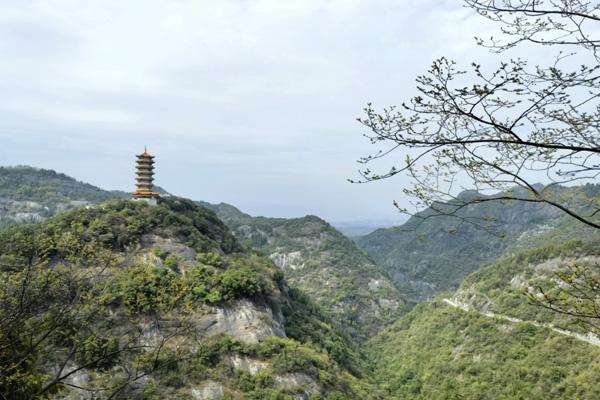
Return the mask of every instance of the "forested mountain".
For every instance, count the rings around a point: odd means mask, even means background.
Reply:
[[[16,223],[40,221],[67,209],[100,203],[113,198],[125,197],[126,193],[118,192],[110,192],[76,180],[66,175],[50,170],[39,169],[26,166],[0,167],[0,227]]]
[[[4,167],[0,166],[0,228],[17,223],[37,222],[69,209],[101,203],[110,199],[121,198],[130,198],[131,194],[121,191],[107,191],[87,183],[79,181],[64,174],[51,170],[36,168],[28,166]],[[160,193],[168,193],[163,189],[157,186],[155,190]]]
[[[265,399],[322,398],[378,398],[377,391],[365,376],[366,369],[358,350],[319,310],[311,300],[288,288],[276,266],[269,260],[243,248],[213,212],[185,199],[162,199],[157,207],[125,200],[69,211],[38,224],[14,226],[0,232],[0,320],[2,324],[0,339],[0,392],[5,398],[22,399],[37,397],[64,398],[190,399],[243,398]]]
[[[405,224],[394,228],[380,229],[370,234],[354,239],[359,247],[366,251],[376,263],[388,272],[396,285],[409,295],[411,299],[418,302],[426,300],[443,291],[456,288],[464,278],[472,272],[498,259],[504,252],[540,231],[552,230],[565,214],[546,204],[512,201],[510,202],[487,202],[466,206],[453,215],[443,215],[426,218],[433,213],[430,209],[410,218]],[[476,196],[466,192],[462,196]]]
[[[324,309],[341,319],[346,329],[365,338],[373,334],[404,311],[405,302],[387,276],[352,242],[324,221],[316,217],[308,217],[296,219],[254,218],[244,214],[234,207],[226,204],[214,205],[202,202],[205,206],[213,208],[244,244],[268,254],[284,272],[292,286],[300,288],[322,303]],[[7,226],[16,223],[40,221],[68,209],[96,204],[112,198],[128,198],[128,193],[103,190],[54,171],[25,167],[2,167],[0,171],[0,226]]]
[[[386,274],[379,269],[377,265],[350,240],[323,220],[315,216],[291,219],[277,218],[252,217],[227,204],[220,204],[211,206],[223,221],[229,226],[240,241],[250,247],[266,253],[282,270],[289,283],[305,292],[338,319],[349,333],[364,338],[371,336],[406,310],[406,305],[401,295]]]
[[[117,198],[127,194],[102,190],[50,171],[21,167],[0,169],[0,191],[4,204],[27,206],[28,218],[16,218],[15,208],[1,210],[6,227],[0,231],[0,331],[0,393],[15,394],[11,398],[86,398],[193,399],[597,399],[600,394],[600,339],[578,320],[546,309],[534,302],[541,288],[549,295],[557,291],[557,277],[574,266],[586,266],[596,277],[600,260],[600,233],[546,207],[529,203],[485,203],[467,207],[459,218],[437,217],[421,221],[414,218],[401,227],[380,230],[357,240],[371,256],[316,215],[293,219],[253,217],[228,204],[213,205],[164,196],[156,207]],[[401,292],[405,289],[415,301],[434,299],[410,309]],[[597,186],[588,186],[585,193],[597,196]],[[465,221],[485,221],[487,230]],[[33,224],[16,223],[43,220]]]
[[[526,294],[539,295],[538,287],[551,291],[556,288],[556,275],[575,265],[587,265],[597,274],[600,251],[600,240],[596,237],[521,251],[469,276],[456,292],[438,297],[432,302],[419,305],[390,328],[372,341],[372,353],[377,378],[388,390],[388,398],[413,399],[595,399],[600,396],[600,340],[574,319],[548,310],[532,302]]]

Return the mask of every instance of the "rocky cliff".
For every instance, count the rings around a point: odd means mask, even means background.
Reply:
[[[276,266],[268,259],[243,249],[228,229],[213,212],[186,200],[173,198],[162,200],[157,207],[125,200],[70,211],[38,224],[12,227],[0,233],[0,320],[4,321],[0,337],[0,356],[3,372],[0,376],[0,393],[7,398],[170,398],[185,399],[268,398],[297,399],[318,398],[379,398],[369,381],[359,351],[309,300],[289,289]]]
[[[210,205],[229,227],[241,242],[266,254],[283,272],[288,282],[293,286],[302,290],[326,309],[330,314],[339,319],[344,327],[351,335],[366,338],[372,336],[390,322],[406,311],[406,303],[390,279],[367,255],[357,248],[353,242],[320,218],[313,216],[293,219],[252,217],[227,204]]]

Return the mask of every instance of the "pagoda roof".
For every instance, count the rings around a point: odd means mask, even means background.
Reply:
[[[155,157],[147,151],[147,147],[145,145],[144,150],[144,152],[142,154],[138,155],[138,157],[151,158]]]

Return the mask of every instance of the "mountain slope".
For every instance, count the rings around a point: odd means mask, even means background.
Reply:
[[[320,218],[313,216],[293,219],[252,217],[227,204],[212,205],[215,211],[230,228],[242,243],[266,253],[283,271],[288,282],[295,287],[300,288],[338,319],[351,335],[358,335],[363,338],[371,336],[392,320],[405,311],[405,302],[388,277],[351,241]]]
[[[206,206],[213,207],[245,244],[269,254],[278,265],[285,270],[292,286],[300,287],[323,303],[325,309],[342,318],[344,326],[363,337],[370,336],[401,312],[404,302],[391,282],[354,244],[325,222],[315,217],[291,220],[281,219],[255,219],[242,213],[234,207],[223,204],[216,206],[202,203]],[[18,223],[40,221],[68,209],[93,205],[112,198],[128,198],[126,193],[105,191],[56,172],[28,167],[0,167],[0,227]],[[301,271],[294,262],[307,267]],[[268,235],[270,240],[263,242]]]
[[[121,198],[127,196],[123,193],[106,191],[86,183],[80,182],[72,178],[54,171],[34,168],[25,166],[17,167],[0,167],[0,227],[16,223],[40,221],[67,209],[100,203],[113,198]]]
[[[556,274],[567,269],[572,265],[587,265],[597,273],[600,259],[600,237],[583,235],[583,240],[563,241],[561,232],[550,231],[540,235],[547,245],[540,248],[519,251],[470,275],[454,293],[444,295],[427,304],[421,304],[371,342],[373,363],[378,366],[375,374],[383,385],[387,385],[391,398],[429,399],[433,398],[488,399],[560,399],[564,398],[595,399],[600,395],[600,339],[588,331],[589,325],[582,325],[570,317],[550,311],[531,302],[526,294],[536,295],[540,286],[548,293],[557,289]]]
[[[23,223],[38,222],[66,210],[101,203],[110,199],[129,199],[131,194],[121,191],[107,191],[52,170],[41,169],[27,166],[5,167],[0,167],[0,228],[17,223]],[[154,190],[162,194],[168,194],[165,190],[156,186]]]
[[[389,398],[400,399],[408,398],[413,399],[563,399],[567,398],[594,399],[600,395],[600,348],[527,323],[514,323],[487,317],[453,308],[439,301],[428,304],[419,305],[392,328],[373,342],[374,364],[378,366],[375,373],[381,383],[389,389]]]
[[[24,399],[33,397],[158,399],[253,398],[301,399],[306,398],[378,398],[377,392],[370,383],[359,351],[311,301],[287,287],[278,270],[270,260],[243,249],[228,229],[213,212],[184,199],[161,199],[159,206],[123,200],[67,212],[38,224],[16,226],[0,231],[0,354],[0,393],[6,398]]]
[[[396,284],[415,301],[424,301],[443,291],[456,288],[465,277],[475,270],[500,258],[505,251],[516,243],[521,235],[541,229],[549,229],[564,215],[552,207],[536,203],[514,202],[488,202],[468,206],[458,212],[457,217],[447,216],[438,216],[422,220],[432,212],[428,209],[417,217],[413,217],[402,226],[378,230],[368,235],[355,239],[358,246],[365,251],[383,268],[388,272]],[[488,225],[492,229],[482,229],[477,225]],[[463,196],[474,194],[466,192]]]

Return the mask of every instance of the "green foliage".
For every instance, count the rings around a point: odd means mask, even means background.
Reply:
[[[445,291],[454,289],[471,273],[502,258],[505,254],[519,250],[545,246],[552,243],[557,244],[579,238],[587,240],[591,237],[600,237],[598,230],[587,228],[548,205],[515,201],[497,201],[468,205],[453,215],[428,217],[435,212],[429,209],[410,219],[402,226],[378,230],[368,235],[356,239],[357,244],[391,275],[397,285],[415,301],[423,301]],[[564,196],[581,196],[576,188],[558,188]],[[474,192],[464,192],[461,197],[474,196]],[[590,185],[587,191],[592,192],[595,185]]]
[[[183,286],[180,278],[173,272],[167,269],[150,266],[146,266],[131,267],[123,272],[124,276],[117,280],[117,285],[114,296],[121,299],[130,312],[135,313],[149,313],[161,310],[169,310],[176,306],[180,300],[178,294],[183,291]]]
[[[24,264],[19,270],[0,272],[0,320],[3,321],[0,331],[0,392],[5,398],[26,399],[38,397],[42,393],[49,395],[56,393],[61,388],[60,381],[53,381],[56,372],[40,369],[40,364],[52,361],[65,362],[63,358],[74,359],[98,368],[106,368],[112,365],[119,342],[110,336],[98,336],[92,323],[103,316],[102,307],[93,302],[84,304],[82,298],[89,289],[89,280],[83,275],[70,269],[59,267],[49,269],[43,266]]]
[[[284,305],[282,310],[286,320],[286,332],[289,337],[303,343],[310,343],[327,352],[328,355],[358,377],[366,367],[362,363],[363,356],[358,349],[355,343],[339,328],[335,325],[326,323],[327,319],[325,312],[305,294],[297,289],[289,289],[289,302]]]
[[[375,371],[378,381],[389,390],[389,398],[434,399],[537,399],[544,400],[570,398],[595,399],[600,393],[600,350],[590,345],[556,334],[545,328],[539,328],[526,323],[512,323],[454,309],[437,301],[430,304],[418,306],[386,332],[373,341],[373,362],[379,367]]]
[[[90,335],[86,337],[77,337],[75,340],[75,346],[78,348],[76,360],[80,365],[85,365],[91,368],[105,369],[110,368],[118,357],[119,351],[119,339],[116,337],[99,337]]]
[[[358,380],[347,373],[325,354],[316,350],[312,346],[293,340],[276,337],[270,337],[261,342],[250,344],[240,342],[226,336],[206,338],[193,353],[181,354],[170,351],[162,353],[157,361],[147,357],[142,363],[149,370],[156,362],[164,367],[156,370],[154,376],[162,388],[166,386],[176,388],[183,387],[190,380],[198,381],[213,380],[222,382],[248,399],[294,399],[293,395],[298,393],[298,389],[276,388],[274,384],[275,377],[283,374],[299,372],[308,375],[321,385],[324,396],[314,398],[336,398],[340,396],[347,398],[373,399],[380,398],[378,392],[367,382]],[[267,369],[254,374],[241,370],[231,370],[231,356],[244,357],[266,363]]]
[[[18,248],[18,256],[26,258],[40,258],[43,262],[58,258],[75,263],[94,263],[99,261],[96,257],[100,250],[124,251],[131,246],[139,244],[143,235],[152,234],[164,237],[174,237],[198,251],[203,252],[217,251],[230,254],[241,249],[233,236],[213,212],[184,199],[171,198],[160,201],[160,205],[153,207],[144,203],[125,200],[107,202],[100,206],[73,210],[43,222],[34,228],[15,227],[1,232],[0,254],[10,254],[12,248]],[[23,242],[30,239],[29,247]],[[36,242],[36,247],[31,246]]]
[[[405,311],[405,303],[402,297],[386,275],[354,243],[324,221],[314,216],[293,219],[252,217],[227,204],[212,205],[205,204],[215,210],[236,235],[243,244],[268,254],[296,254],[296,258],[291,261],[296,267],[283,266],[283,270],[286,280],[293,286],[305,292],[318,301],[325,313],[332,315],[352,337],[363,340],[379,331],[383,327]],[[394,305],[389,308],[381,306],[381,300]],[[374,288],[369,286],[373,282],[379,282],[382,287]]]
[[[186,283],[191,289],[191,294],[190,296],[193,300],[205,302],[209,304],[216,304],[225,301],[230,301],[237,298],[246,297],[252,297],[264,294],[266,285],[256,271],[248,267],[233,264],[228,268],[221,272],[212,266],[202,265],[192,269],[186,276]]]
[[[260,273],[244,263],[245,257],[225,263],[220,261],[220,268],[202,264],[192,268],[184,275],[179,274],[172,269],[147,265],[134,266],[122,271],[114,278],[111,290],[107,302],[122,302],[130,313],[152,313],[168,311],[180,306],[186,305],[192,308],[201,303],[213,305],[229,302],[241,298],[252,298],[266,294],[268,285]]]
[[[582,302],[569,296],[558,298],[566,290],[573,289],[566,284],[583,284],[589,288],[591,283],[581,281],[580,268],[572,261],[585,262],[600,254],[594,235],[561,243],[553,231],[543,247],[522,250],[468,276],[452,298],[470,307],[472,312],[451,308],[439,299],[431,303],[419,305],[384,333],[373,340],[371,350],[379,382],[388,389],[391,398],[524,399],[557,399],[568,398],[595,399],[600,392],[597,379],[600,375],[600,350],[593,345],[561,335],[548,328],[552,326],[574,331],[588,332],[591,325],[578,326],[572,317],[554,312],[540,306],[539,299],[535,294],[538,287],[543,287],[556,305],[567,305],[570,300],[576,301],[568,309],[590,312],[594,302]],[[500,318],[492,318],[489,313],[530,322],[515,322]],[[585,275],[597,283],[597,265],[595,275]],[[525,295],[532,289],[534,295]],[[544,328],[539,324],[551,324]]]
[[[263,286],[259,275],[254,271],[246,267],[242,267],[240,268],[232,268],[228,269],[219,277],[219,281],[222,294],[222,297],[226,300],[232,299],[236,297],[250,297],[258,295],[263,292]]]
[[[552,304],[554,308],[577,311],[582,314],[596,315],[589,307],[594,307],[594,301],[584,301],[597,296],[597,264],[586,260],[592,257],[600,255],[600,248],[592,235],[585,241],[577,239],[560,244],[551,242],[542,247],[520,251],[470,275],[461,285],[458,293],[469,297],[472,303],[483,303],[488,311],[509,315],[516,318],[547,323],[570,330],[582,330],[586,333],[595,324],[588,319],[586,328],[576,326],[580,321],[567,315],[549,310],[547,306]],[[540,288],[548,295],[547,299],[542,299]],[[577,294],[578,298],[567,295],[569,291]],[[589,279],[586,283],[580,281],[584,276]]]
[[[39,202],[51,206],[55,205],[62,202],[69,202],[75,200],[85,200],[93,202],[102,202],[121,195],[118,193],[105,191],[96,187],[76,180],[63,174],[50,170],[40,169],[24,166],[17,167],[0,167],[0,198],[4,198],[14,200],[25,200]]]
[[[318,310],[307,297],[299,301],[295,291],[290,300],[286,298],[281,274],[268,259],[240,247],[227,229],[212,212],[182,199],[166,199],[155,207],[129,201],[112,201],[97,207],[74,210],[35,225],[12,227],[0,233],[0,321],[12,321],[0,330],[0,394],[8,398],[25,399],[66,394],[68,389],[56,366],[65,365],[64,374],[76,366],[89,378],[85,385],[103,389],[95,393],[108,396],[114,394],[121,398],[184,398],[189,395],[189,387],[211,379],[226,386],[225,398],[274,399],[292,399],[299,389],[278,388],[273,380],[277,374],[296,373],[308,374],[318,386],[323,398],[342,395],[346,398],[378,398],[357,361],[359,357],[348,341],[337,333],[323,313],[313,314],[294,307]],[[196,319],[218,307],[235,308],[234,300],[242,298],[270,305],[276,311],[284,307],[290,329],[296,339],[270,338],[257,344],[245,344],[226,337],[206,338],[196,327]],[[268,365],[266,370],[254,375],[232,368],[231,357],[238,355],[256,359]],[[143,390],[136,383],[140,376],[146,379]],[[183,253],[169,250],[185,248]]]

